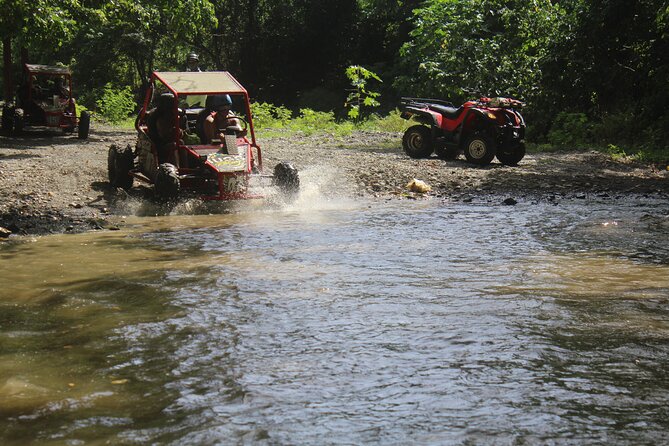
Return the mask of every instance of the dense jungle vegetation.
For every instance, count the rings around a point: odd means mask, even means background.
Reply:
[[[445,98],[456,103],[478,95],[508,95],[525,101],[531,141],[556,147],[598,146],[644,158],[669,158],[669,2],[665,0],[189,0],[0,0],[0,35],[3,40],[5,97],[10,73],[18,80],[22,61],[51,64],[61,62],[72,67],[79,102],[105,116],[135,105],[126,98],[138,98],[151,70],[183,70],[187,53],[198,52],[203,70],[229,70],[246,86],[255,102],[264,104],[265,117],[278,118],[287,110],[306,118],[310,112],[325,112],[338,119],[347,119],[345,104],[353,86],[364,87],[358,93],[373,93],[360,109],[362,116],[390,113],[401,96],[425,96]],[[353,74],[348,67],[361,68]]]

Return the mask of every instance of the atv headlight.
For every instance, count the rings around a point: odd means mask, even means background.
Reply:
[[[493,113],[489,111],[488,110],[487,115],[490,119],[495,120],[497,119],[497,116]]]

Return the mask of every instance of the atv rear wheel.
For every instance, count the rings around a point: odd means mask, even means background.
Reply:
[[[164,163],[159,165],[158,171],[156,176],[154,188],[156,195],[161,199],[167,199],[167,200],[176,198],[179,194],[180,190],[180,182],[177,169],[173,164],[168,163]]]
[[[404,151],[409,157],[417,159],[429,157],[433,151],[433,143],[430,128],[422,125],[415,125],[406,130],[403,136],[402,143]]]
[[[78,139],[87,139],[89,134],[90,126],[90,114],[86,111],[82,111],[79,119],[78,130]]]
[[[477,133],[466,138],[463,145],[463,151],[468,162],[482,166],[490,163],[496,155],[496,145],[493,139],[484,133]]]
[[[127,145],[124,149],[116,145],[112,145],[109,150],[108,155],[108,174],[109,182],[112,187],[119,187],[127,190],[131,188],[133,183],[133,178],[130,174],[130,172],[134,166],[132,149],[130,145]]]
[[[510,166],[517,166],[520,161],[522,160],[526,153],[525,144],[520,142],[500,147],[496,155],[497,158],[502,164]]]
[[[297,169],[287,162],[279,162],[274,169],[274,183],[283,195],[290,198],[295,196],[299,192],[300,182]]]

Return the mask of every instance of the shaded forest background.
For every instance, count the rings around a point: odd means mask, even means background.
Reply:
[[[479,95],[510,95],[529,104],[525,112],[532,140],[565,144],[594,142],[665,151],[669,145],[669,0],[193,0],[32,0],[0,0],[0,35],[3,40],[3,91],[7,90],[7,68],[11,68],[15,82],[20,78],[21,61],[51,64],[61,62],[73,68],[77,98],[91,109],[106,88],[130,89],[139,97],[151,70],[184,70],[187,53],[198,52],[203,70],[230,70],[248,90],[253,100],[278,104],[294,109],[332,110],[342,118],[349,81],[344,72],[349,65],[360,65],[377,74],[382,81],[373,86],[381,95],[379,113],[395,109],[399,96],[427,96],[447,99],[456,103]]]

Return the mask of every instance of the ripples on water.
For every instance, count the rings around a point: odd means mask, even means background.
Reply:
[[[134,218],[123,232],[49,237],[0,247],[3,272],[0,278],[0,439],[18,444],[31,440],[50,442],[102,441],[133,443],[214,444],[243,443],[296,444],[495,444],[588,443],[657,444],[667,436],[669,301],[669,221],[665,202],[565,202],[558,206],[524,203],[514,207],[404,201],[400,202],[328,202],[319,207],[238,211],[225,215]]]

